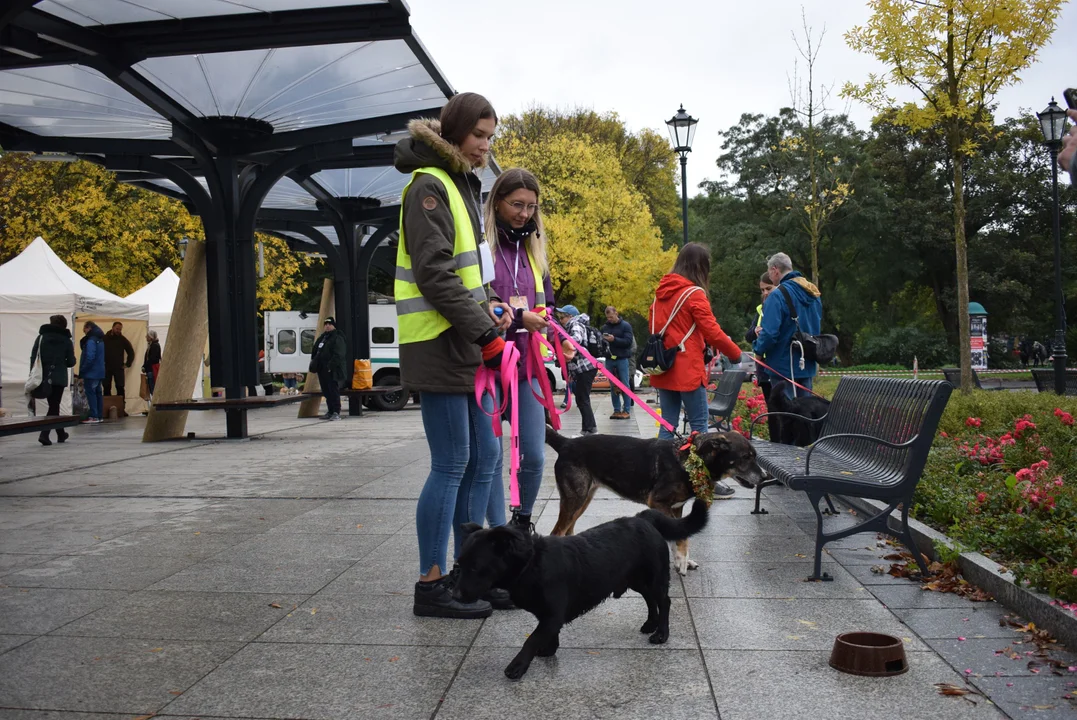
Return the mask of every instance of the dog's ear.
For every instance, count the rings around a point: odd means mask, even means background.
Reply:
[[[698,436],[697,443],[697,453],[705,464],[709,465],[719,458],[719,456],[730,451],[733,446],[726,432],[719,433],[708,433]]]
[[[477,531],[482,530],[482,526],[473,522],[469,522],[462,525],[461,528],[464,538],[465,538]]]
[[[494,544],[499,555],[514,557],[527,555],[530,547],[529,539],[525,536],[523,532],[515,528],[508,526],[502,526],[493,530],[492,535],[494,539]]]

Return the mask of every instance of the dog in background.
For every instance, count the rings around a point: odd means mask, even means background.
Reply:
[[[669,635],[669,579],[668,541],[682,541],[704,529],[708,521],[708,507],[697,500],[686,518],[674,520],[655,510],[645,510],[634,517],[619,518],[595,527],[573,537],[544,537],[523,532],[509,525],[486,529],[472,522],[463,526],[465,537],[459,558],[458,574],[453,593],[462,602],[473,602],[494,587],[508,590],[515,605],[533,614],[539,623],[504,672],[511,680],[523,677],[535,656],[548,657],[557,653],[560,629],[612,596],[619,599],[628,589],[640,593],[647,605],[647,619],[640,629],[652,644],[665,644]]]
[[[783,380],[773,385],[770,396],[767,400],[768,412],[795,414],[802,417],[796,418],[780,415],[775,417],[779,431],[779,437],[770,440],[784,444],[805,447],[818,440],[822,422],[810,422],[804,419],[819,420],[829,412],[830,401],[807,393],[800,394],[795,398],[789,398],[785,392],[788,382]]]
[[[572,535],[576,523],[588,506],[600,486],[605,486],[624,498],[653,508],[672,518],[680,518],[684,504],[695,495],[690,478],[683,465],[691,450],[681,448],[671,440],[643,439],[612,435],[586,435],[576,438],[568,438],[547,427],[545,441],[559,454],[554,468],[560,499],[559,517],[551,534],[557,536]],[[763,474],[756,462],[756,452],[749,441],[737,432],[720,432],[695,435],[692,441],[698,455],[707,467],[712,483],[729,478],[735,479],[743,486],[753,488],[763,479]],[[688,559],[687,540],[677,542],[674,564],[681,575],[698,565]]]

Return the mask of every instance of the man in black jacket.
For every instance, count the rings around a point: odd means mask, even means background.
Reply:
[[[602,327],[603,336],[610,345],[611,355],[606,365],[626,387],[630,386],[630,359],[634,335],[631,325],[620,317],[615,307],[609,305],[605,310],[607,322]],[[614,411],[610,419],[630,419],[633,402],[628,396],[623,394],[611,383],[611,397]]]
[[[331,316],[326,318],[323,333],[315,340],[309,371],[316,372],[327,404],[327,413],[321,418],[329,420],[339,420],[341,407],[340,398],[340,385],[347,379],[346,366],[346,343],[343,333],[335,328],[335,319]]]
[[[105,376],[103,381],[104,395],[112,395],[112,381],[115,380],[117,396],[125,397],[125,371],[132,366],[135,356],[134,350],[131,344],[122,334],[123,324],[115,321],[110,332],[104,334],[105,360]]]

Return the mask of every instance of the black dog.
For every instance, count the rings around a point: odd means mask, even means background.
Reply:
[[[613,520],[571,537],[548,537],[526,534],[508,525],[485,530],[472,522],[462,527],[467,534],[459,558],[459,574],[453,591],[456,599],[470,603],[494,587],[508,589],[515,605],[533,614],[539,623],[504,673],[512,680],[524,676],[535,655],[546,657],[557,653],[561,628],[610,597],[620,598],[630,588],[644,597],[649,613],[639,632],[649,633],[651,644],[665,644],[669,634],[669,566],[667,541],[683,540],[700,531],[707,525],[708,508],[697,500],[686,518],[675,520],[651,508],[633,517]]]
[[[830,401],[809,394],[805,392],[792,399],[788,398],[785,393],[786,381],[781,381],[773,386],[768,402],[768,412],[789,413],[813,420],[819,420],[829,412]],[[784,416],[776,416],[776,420],[780,433],[778,438],[770,438],[773,442],[804,447],[818,441],[822,423]]]

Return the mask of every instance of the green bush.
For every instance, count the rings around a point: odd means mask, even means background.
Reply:
[[[915,356],[921,368],[937,368],[951,363],[953,354],[942,331],[932,331],[910,326],[900,326],[891,328],[883,334],[861,337],[853,349],[853,360],[859,364],[885,364],[911,368]]]
[[[911,509],[914,516],[943,532],[968,549],[979,550],[1010,569],[1017,580],[1068,602],[1077,602],[1077,428],[1072,417],[1077,413],[1077,400],[1048,394],[976,391],[966,396],[955,392],[948,405]]]

